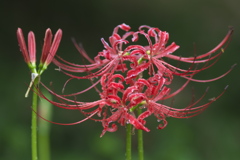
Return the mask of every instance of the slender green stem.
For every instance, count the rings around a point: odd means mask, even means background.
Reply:
[[[37,148],[37,120],[38,118],[35,112],[37,111],[38,98],[37,91],[38,84],[39,78],[35,78],[33,88],[32,106],[33,111],[32,112],[32,120],[31,124],[32,122],[31,131],[33,133],[31,133],[32,153],[32,160],[36,160],[38,159]]]
[[[138,154],[139,160],[144,160],[144,155],[143,140],[143,130],[138,130]],[[138,116],[139,115],[141,114],[141,109],[139,108],[137,112],[138,112]]]
[[[131,160],[131,140],[132,132],[131,134],[132,130],[132,125],[131,124],[127,124],[126,127],[126,160]]]
[[[38,128],[39,128],[38,139],[39,155],[39,159],[42,160],[49,160],[51,159],[50,150],[50,131],[51,123],[48,122],[42,119],[39,119]],[[49,120],[51,120],[52,114],[52,105],[47,100],[43,99],[40,102],[39,107],[39,111],[40,115]],[[52,99],[52,97],[50,93],[48,92],[44,92],[43,90],[43,94],[50,99]]]

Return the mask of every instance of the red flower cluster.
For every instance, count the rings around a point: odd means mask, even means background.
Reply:
[[[146,126],[146,118],[153,114],[158,120],[162,122],[157,129],[163,129],[167,124],[166,117],[184,118],[188,118],[196,115],[200,113],[210,105],[214,101],[220,97],[223,93],[214,99],[203,105],[196,106],[199,101],[205,96],[205,94],[198,100],[185,108],[179,109],[170,107],[159,102],[174,96],[184,89],[190,81],[207,82],[216,80],[224,76],[230,72],[232,68],[222,75],[216,78],[207,80],[201,80],[193,79],[193,76],[199,72],[209,68],[216,62],[224,50],[223,45],[227,43],[233,31],[232,28],[227,34],[223,40],[212,50],[204,54],[193,57],[182,57],[171,54],[179,48],[174,42],[167,46],[169,34],[156,28],[145,26],[140,26],[138,32],[130,31],[130,26],[125,24],[121,24],[114,29],[113,33],[109,38],[109,43],[101,39],[105,49],[97,54],[93,61],[82,48],[76,44],[75,45],[80,52],[91,64],[87,65],[79,65],[68,62],[59,57],[53,60],[53,61],[64,73],[72,78],[83,79],[101,78],[86,90],[70,95],[58,95],[45,86],[50,92],[59,98],[61,102],[48,101],[56,106],[66,109],[80,110],[87,118],[73,124],[81,123],[87,119],[91,119],[102,122],[103,128],[102,137],[106,131],[113,132],[117,130],[116,122],[123,126],[130,122],[136,129],[140,129],[146,131],[150,131]],[[74,96],[83,93],[96,86],[97,84],[101,84],[101,91],[97,90],[101,99],[93,102],[79,102],[65,97],[68,96]],[[185,78],[186,82],[177,90],[172,93],[168,86],[172,81],[175,75]],[[189,69],[183,69],[170,64],[165,61],[165,58],[187,63],[191,63]],[[148,43],[146,46],[136,44],[140,38],[146,39]],[[89,74],[83,76],[77,76],[72,72],[77,73],[85,72]],[[201,68],[194,67],[199,63],[205,63]],[[127,32],[121,36],[119,33],[119,29]],[[137,110],[141,110],[140,114],[135,113]],[[98,116],[98,119],[92,117],[95,115]],[[46,99],[45,95],[40,95]]]

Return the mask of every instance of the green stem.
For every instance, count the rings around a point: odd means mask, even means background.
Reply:
[[[48,122],[42,119],[39,119],[38,128],[39,128],[38,139],[39,155],[39,159],[42,160],[49,160],[51,159],[50,150],[50,131],[51,123]],[[40,115],[49,120],[51,120],[52,114],[52,105],[47,100],[43,99],[40,101],[39,110]],[[52,99],[51,95],[49,92],[43,91],[43,93],[48,99]]]
[[[138,154],[139,160],[144,160],[144,156],[143,141],[143,130],[140,130],[139,128],[138,133]],[[139,107],[137,113],[138,111],[138,115],[142,114],[141,113],[141,109]]]
[[[132,133],[132,128],[131,124],[127,124],[126,127],[126,160],[131,160],[131,138],[132,134],[131,131]]]
[[[35,78],[33,87],[33,91],[32,106],[33,111],[32,112],[31,131],[32,132],[31,135],[32,147],[31,145],[32,149],[32,160],[36,160],[38,159],[37,150],[37,118],[38,118],[36,113],[34,112],[37,112],[37,107],[38,99],[37,90],[39,79],[40,78]]]

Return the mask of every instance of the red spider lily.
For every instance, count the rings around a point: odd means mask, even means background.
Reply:
[[[113,122],[118,122],[122,125],[129,123],[133,125],[137,129],[141,129],[149,132],[149,129],[145,127],[142,123],[138,121],[134,113],[128,110],[138,104],[141,96],[132,94],[136,88],[134,86],[128,88],[124,91],[124,78],[122,75],[118,74],[113,75],[109,74],[105,74],[101,79],[102,92],[100,94],[101,99],[93,102],[79,102],[65,98],[66,95],[59,95],[53,92],[44,85],[43,86],[47,89],[53,94],[58,97],[61,102],[60,103],[52,101],[46,98],[43,94],[39,93],[40,96],[47,100],[54,105],[64,109],[79,110],[87,116],[85,120],[90,119],[97,121],[101,121],[104,129],[101,135],[102,137],[106,131],[113,132],[117,130],[117,125]],[[91,118],[95,115],[101,118],[95,119]],[[70,125],[75,124],[80,122],[68,124],[61,124],[64,125]],[[111,127],[109,127],[109,123],[113,123]],[[139,98],[136,101],[136,95]],[[120,96],[122,93],[122,97]],[[66,104],[71,103],[73,104]],[[61,123],[56,123],[59,124]]]
[[[166,117],[183,118],[188,118],[198,115],[223,94],[225,90],[216,98],[203,105],[196,106],[205,96],[206,92],[197,101],[182,109],[175,108],[162,104],[162,101],[171,98],[179,93],[187,86],[190,81],[203,82],[207,82],[214,81],[224,76],[230,72],[233,67],[220,76],[212,79],[204,80],[197,80],[192,77],[199,72],[207,69],[216,63],[224,50],[223,46],[227,43],[233,31],[231,28],[225,37],[215,48],[208,52],[199,56],[191,57],[182,57],[171,54],[179,48],[174,42],[167,46],[169,34],[158,29],[147,26],[141,26],[138,31],[134,32],[130,31],[130,26],[123,24],[116,27],[109,39],[110,45],[103,39],[102,40],[105,49],[101,52],[92,60],[80,46],[75,45],[80,52],[91,64],[87,65],[77,65],[66,61],[59,57],[52,61],[61,68],[63,72],[72,78],[83,79],[91,79],[97,77],[102,77],[96,82],[93,85],[82,91],[68,95],[60,95],[52,91],[44,85],[46,89],[58,98],[60,102],[52,101],[46,98],[43,94],[39,93],[39,95],[54,105],[64,109],[78,110],[84,114],[86,118],[78,122],[62,125],[70,125],[80,123],[88,119],[102,122],[103,127],[102,136],[108,131],[113,132],[117,130],[116,122],[123,126],[130,122],[136,129],[140,129],[146,131],[150,131],[146,126],[146,118],[153,114],[162,123],[158,126],[158,130],[164,128],[167,124]],[[100,82],[101,87],[101,91],[97,90],[101,99],[91,102],[80,102],[66,97],[72,96],[74,97],[91,89],[96,87]],[[172,83],[174,76],[179,76],[188,79],[180,88],[173,92],[167,86]],[[163,60],[167,58],[181,62],[190,63],[189,69],[183,69],[172,65]],[[137,45],[138,40],[141,35],[148,41],[147,46]],[[74,75],[68,72],[80,73],[85,72],[89,74],[81,77]],[[119,28],[127,32],[122,37],[118,33]],[[141,109],[143,114],[136,115],[135,111]],[[195,64],[204,63],[201,68],[196,68]],[[148,76],[144,78],[144,71],[148,71]],[[219,49],[220,51],[214,55]],[[131,38],[131,41],[126,39]],[[93,117],[98,116],[98,118]]]
[[[224,44],[228,41],[231,36],[234,30],[231,28],[225,37],[215,48],[208,52],[204,54],[194,57],[182,57],[171,54],[180,47],[173,42],[168,46],[166,46],[169,38],[169,34],[158,29],[159,28],[154,28],[147,26],[141,26],[138,32],[134,32],[132,40],[137,41],[139,37],[139,34],[143,35],[148,41],[148,46],[144,47],[140,46],[134,46],[134,51],[130,54],[137,53],[142,55],[142,61],[147,60],[149,64],[150,74],[155,74],[154,70],[154,66],[156,66],[158,72],[164,73],[163,77],[164,76],[171,80],[173,75],[177,75],[182,77],[193,81],[204,82],[208,82],[216,80],[224,76],[230,72],[232,68],[223,75],[213,79],[205,80],[198,80],[189,78],[199,72],[204,70],[212,66],[218,60],[217,58],[223,53],[224,49],[222,48]],[[206,63],[203,67],[199,69],[193,69],[193,65],[187,70],[176,67],[166,62],[161,58],[167,58],[175,60],[182,62],[191,63],[192,65],[200,63]],[[128,76],[132,76],[133,74],[138,75],[139,71],[136,69],[128,71]],[[218,51],[219,50],[221,51],[215,55],[211,55]],[[210,61],[216,59],[213,63],[209,64]],[[154,37],[154,41],[150,40]],[[147,31],[144,30],[146,27]]]
[[[180,47],[173,42],[168,46],[166,46],[169,38],[169,34],[167,32],[159,30],[158,28],[154,28],[147,26],[140,26],[139,31],[133,32],[129,31],[130,27],[125,24],[117,26],[114,30],[112,35],[109,39],[110,45],[103,39],[101,39],[105,49],[96,56],[93,60],[87,56],[86,52],[79,46],[75,42],[75,45],[82,55],[89,60],[93,64],[85,65],[79,65],[68,62],[63,59],[59,57],[59,60],[54,59],[54,63],[61,68],[63,72],[71,77],[76,78],[83,79],[97,77],[104,75],[106,73],[113,73],[119,70],[123,71],[127,71],[126,79],[129,80],[128,83],[133,83],[133,79],[138,77],[143,71],[149,69],[149,74],[154,74],[154,66],[157,68],[158,72],[163,72],[166,77],[171,81],[173,75],[177,75],[187,79],[193,75],[214,65],[217,60],[224,50],[223,46],[227,43],[233,31],[231,28],[225,37],[215,48],[208,52],[204,54],[198,56],[192,57],[182,57],[171,54],[175,51]],[[167,58],[186,63],[190,63],[192,65],[187,70],[176,67],[170,64],[163,60],[163,58]],[[148,42],[148,46],[136,45],[132,45],[125,39],[132,37],[132,42],[137,42],[139,38],[139,34],[144,36]],[[86,76],[77,76],[67,72],[86,72],[90,74]],[[206,63],[203,67],[198,69],[194,69],[194,65],[199,63]],[[127,32],[121,37],[118,33],[119,28]],[[221,76],[217,78],[204,81],[207,82],[215,80],[222,77],[231,71],[230,70]],[[131,61],[130,69],[126,67],[126,63],[123,61]],[[202,80],[191,79],[192,81],[196,81],[203,82]],[[213,55],[216,51],[220,50],[220,52],[214,55]],[[126,45],[125,49],[124,50],[123,45]],[[210,63],[212,59],[214,62]]]
[[[62,35],[62,31],[60,28],[56,33],[53,42],[52,41],[52,33],[50,29],[47,29],[45,35],[44,42],[41,59],[40,62],[38,71],[37,73],[36,66],[36,45],[34,33],[31,31],[29,32],[28,37],[28,50],[27,48],[23,33],[21,28],[18,28],[17,33],[17,37],[21,52],[22,52],[25,62],[27,63],[32,72],[33,73],[42,74],[42,73],[52,61],[56,53],[60,43]]]
[[[125,87],[125,80],[123,76],[119,74],[112,75],[110,74],[106,74],[101,78],[100,83],[102,87],[102,91],[100,94],[101,99],[93,102],[81,102],[74,100],[72,100],[65,97],[69,95],[59,95],[55,93],[48,88],[44,84],[43,86],[49,91],[56,96],[57,96],[60,102],[52,101],[46,98],[43,94],[39,93],[40,96],[47,100],[51,103],[56,106],[64,109],[75,110],[80,110],[86,117],[85,119],[78,122],[71,123],[67,124],[52,122],[53,123],[63,125],[72,125],[80,123],[88,119],[102,122],[103,128],[104,128],[101,135],[102,136],[107,132],[115,132],[118,128],[116,122],[123,126],[129,123],[133,125],[136,129],[140,129],[148,132],[150,131],[146,126],[146,120],[144,119],[153,114],[158,120],[162,122],[158,127],[158,129],[163,129],[167,124],[166,117],[183,118],[189,118],[195,116],[199,114],[203,111],[213,102],[221,96],[225,92],[222,92],[219,96],[205,104],[198,106],[196,106],[198,102],[200,102],[206,94],[206,93],[197,101],[182,109],[170,107],[159,102],[166,99],[171,98],[184,89],[190,80],[184,84],[184,85],[174,92],[170,94],[170,88],[165,86],[166,79],[160,75],[156,74],[152,77],[148,78],[147,80],[140,78],[132,85]],[[143,113],[138,116],[134,113],[136,109],[140,109],[144,111]],[[99,118],[92,118],[96,116]],[[112,123],[110,127],[109,125]]]
[[[167,123],[166,117],[182,118],[189,118],[195,116],[199,114],[203,111],[213,102],[217,99],[222,96],[226,89],[216,98],[203,105],[196,106],[204,97],[206,95],[207,91],[202,95],[202,97],[197,100],[197,101],[182,109],[174,108],[163,104],[162,101],[166,99],[170,98],[174,96],[185,88],[188,83],[187,81],[182,87],[179,88],[179,89],[172,93],[170,93],[170,88],[166,87],[165,84],[166,79],[164,78],[160,75],[157,74],[152,77],[151,76],[148,80],[142,79],[138,79],[138,80],[135,84],[136,87],[138,87],[140,92],[144,86],[148,88],[144,91],[144,95],[146,95],[145,99],[141,102],[143,104],[141,108],[146,109],[142,114],[138,116],[138,120],[144,124],[145,124],[145,120],[144,119],[153,114],[158,120],[158,121],[163,123],[158,126],[158,129],[162,129],[166,127]]]
[[[122,62],[122,61],[127,60],[133,61],[137,61],[131,57],[127,55],[126,51],[124,51],[122,47],[124,43],[125,44],[129,43],[130,42],[126,40],[129,36],[133,34],[133,32],[126,32],[122,37],[117,33],[119,29],[119,28],[125,31],[127,31],[131,28],[126,24],[122,24],[117,26],[114,30],[112,35],[109,39],[110,45],[102,38],[101,40],[103,44],[105,49],[96,56],[93,60],[87,56],[87,55],[84,50],[75,44],[75,45],[82,55],[93,64],[85,65],[78,65],[68,62],[64,60],[59,57],[58,56],[59,60],[54,59],[56,60],[53,61],[60,69],[71,72],[86,72],[91,74],[87,76],[83,77],[78,77],[65,72],[68,75],[75,78],[81,78],[79,79],[97,77],[101,76],[106,73],[113,73],[113,71],[120,70],[124,71],[127,70],[126,66]],[[102,68],[97,71],[93,73],[91,73],[93,70],[100,68],[101,66]]]

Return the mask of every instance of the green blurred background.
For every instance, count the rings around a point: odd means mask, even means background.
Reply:
[[[82,43],[91,58],[104,48],[99,40],[103,36],[106,40],[110,36],[114,27],[122,23],[129,24],[134,31],[141,25],[145,24],[159,28],[170,33],[170,42],[174,41],[181,46],[174,54],[185,56],[204,53],[210,50],[220,42],[228,31],[228,26],[234,26],[235,30],[230,44],[218,63],[196,78],[207,79],[219,76],[226,71],[234,64],[240,62],[240,26],[240,1],[234,0],[151,0],[67,0],[53,1],[49,0],[33,1],[8,1],[4,0],[0,2],[1,34],[0,42],[1,87],[0,134],[0,160],[27,160],[31,158],[30,147],[31,98],[23,98],[30,79],[30,73],[19,50],[16,38],[16,29],[21,26],[26,36],[29,30],[35,31],[37,42],[38,56],[40,56],[45,29],[49,27],[55,32],[60,27],[63,31],[63,39],[57,54],[70,61],[82,63],[82,59],[71,42],[72,36]],[[229,75],[215,82],[201,84],[195,83],[190,83],[189,87],[175,98],[174,107],[184,108],[192,100],[192,87],[196,97],[200,97],[209,85],[210,89],[203,102],[221,93],[226,85],[230,85],[227,92],[204,112],[196,117],[189,119],[178,119],[168,118],[169,125],[163,130],[156,130],[157,123],[155,118],[148,118],[147,126],[152,130],[148,133],[144,133],[145,151],[146,160],[237,160],[240,156],[240,118],[239,93],[240,87],[239,64]],[[102,125],[89,120],[81,124],[70,126],[51,125],[51,146],[52,160],[125,160],[125,129],[121,126],[118,131],[113,133],[107,133],[101,138]],[[67,77],[55,70],[55,66],[52,63],[42,77],[42,81],[48,85],[51,81],[55,90],[60,92]],[[53,121],[65,123],[77,121],[83,118],[80,113],[61,110],[55,107],[53,111]],[[69,85],[68,92],[85,88],[90,82],[74,81]],[[88,93],[79,99],[85,101],[95,100],[94,93]],[[133,136],[133,159],[137,159],[136,148],[136,136]],[[181,78],[175,82],[179,84],[185,83]]]

